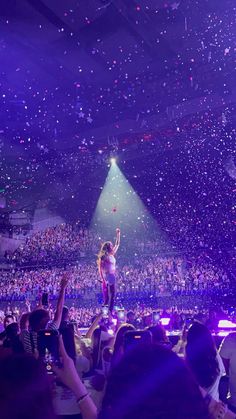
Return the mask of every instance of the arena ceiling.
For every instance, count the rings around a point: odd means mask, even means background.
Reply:
[[[1,34],[0,39],[0,105],[1,195],[5,197],[8,211],[55,200],[60,203],[70,200],[79,189],[79,196],[89,189],[95,189],[94,206],[107,170],[106,161],[110,154],[117,154],[127,176],[137,179],[137,172],[146,174],[146,180],[154,177],[160,179],[164,170],[157,162],[168,161],[164,171],[172,177],[174,166],[181,168],[189,154],[196,168],[196,152],[200,150],[199,161],[207,161],[209,173],[216,168],[209,167],[219,161],[224,170],[230,160],[232,169],[229,182],[234,181],[235,126],[235,105],[236,97],[235,78],[236,12],[234,0],[217,1],[213,0],[194,1],[190,0],[92,0],[88,1],[64,0],[8,0],[0,3]],[[145,172],[146,155],[155,160],[148,163],[156,173]],[[210,144],[204,139],[215,137],[215,142],[209,155]]]

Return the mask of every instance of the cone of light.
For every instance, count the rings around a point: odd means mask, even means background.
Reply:
[[[157,223],[150,214],[140,198],[121,171],[116,163],[115,159],[112,159],[110,168],[103,188],[98,201],[91,223],[91,229],[99,233],[103,240],[109,240],[114,236],[115,230],[118,226],[120,228],[123,236],[130,240],[134,240],[140,238],[147,239],[161,234]]]

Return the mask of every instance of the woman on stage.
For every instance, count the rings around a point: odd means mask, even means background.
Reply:
[[[114,247],[112,242],[107,242],[103,243],[100,252],[98,256],[98,264],[99,274],[101,279],[103,292],[104,305],[108,305],[109,311],[112,313],[114,305],[115,296],[116,288],[116,260],[115,256],[120,244],[120,229],[116,228],[116,241]]]

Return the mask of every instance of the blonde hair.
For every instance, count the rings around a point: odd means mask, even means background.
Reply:
[[[98,266],[100,265],[101,261],[101,259],[105,256],[106,256],[111,253],[111,247],[112,243],[109,241],[105,242],[104,242],[101,247],[100,251],[98,255],[97,262]]]

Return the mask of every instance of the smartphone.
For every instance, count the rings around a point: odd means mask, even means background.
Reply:
[[[42,294],[42,306],[46,308],[48,308],[49,305],[48,294],[49,293],[45,292]]]
[[[188,329],[191,325],[193,323],[193,319],[190,317],[186,317],[185,322],[186,328]]]
[[[42,360],[45,365],[47,373],[49,374],[53,374],[52,368],[51,365],[54,364],[58,366],[61,366],[59,353],[59,335],[57,331],[55,330],[43,330],[38,332],[38,350],[40,359]]]
[[[124,309],[120,309],[118,310],[117,311],[117,316],[118,320],[123,321],[124,321],[125,317],[125,311]]]
[[[102,317],[104,318],[108,318],[109,311],[108,306],[103,306],[102,309]]]
[[[63,327],[60,328],[59,331],[62,337],[65,348],[66,351],[70,358],[75,362],[76,358],[76,350],[74,336],[75,338],[74,325],[74,324],[70,322],[66,322],[68,323],[64,323]]]
[[[151,344],[152,342],[152,336],[150,331],[146,330],[141,330],[143,331],[129,331],[125,333],[124,338],[124,349],[125,351],[130,348],[135,346],[141,343],[144,344]]]

